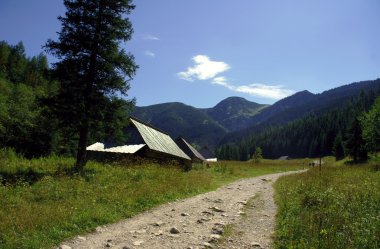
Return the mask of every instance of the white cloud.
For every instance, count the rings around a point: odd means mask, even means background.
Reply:
[[[161,40],[156,36],[148,34],[144,34],[146,35],[142,35],[142,39],[147,40]]]
[[[281,85],[270,85],[255,83],[247,85],[243,85],[237,86],[230,83],[228,79],[224,76],[218,76],[219,74],[224,72],[230,69],[230,67],[227,63],[219,61],[212,61],[208,56],[204,55],[197,55],[192,58],[195,65],[187,68],[187,71],[177,73],[177,76],[181,79],[189,81],[200,80],[211,80],[212,84],[221,86],[235,92],[244,93],[263,98],[278,100],[286,97],[292,95],[295,91],[285,88]]]
[[[234,90],[235,88],[234,86],[228,83],[226,78],[223,76],[219,76],[221,77],[217,77],[213,78],[212,83],[213,84],[220,85],[225,87],[231,90]]]
[[[254,83],[256,84],[244,85],[235,87],[235,91],[245,93],[247,93],[251,95],[258,96],[263,98],[267,98],[277,100],[284,98],[293,94],[295,92],[292,90],[286,89],[281,85],[273,85],[275,86],[270,85],[258,84]]]
[[[284,98],[294,93],[294,90],[284,89],[284,87],[280,85],[276,85],[272,86],[273,85],[255,84],[237,86],[230,84],[224,76],[220,76],[212,79],[212,84],[219,85],[233,91],[238,92],[249,94],[255,96],[277,100]]]
[[[155,53],[154,53],[151,51],[148,50],[143,53],[147,56],[154,57],[155,57]]]
[[[214,78],[217,75],[230,69],[230,67],[227,63],[219,61],[212,61],[208,56],[204,55],[197,55],[192,58],[192,59],[195,64],[194,66],[190,67],[187,68],[187,71],[177,73],[178,77],[184,80],[190,81],[194,81],[195,79],[200,80],[206,80]]]

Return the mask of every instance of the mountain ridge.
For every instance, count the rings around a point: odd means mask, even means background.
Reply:
[[[249,127],[247,123],[251,117],[259,113],[261,109],[268,106],[249,101],[240,97],[230,97],[221,101],[211,108],[198,108],[178,102],[170,102],[141,107],[136,106],[132,114],[134,116],[161,129],[166,131],[173,137],[182,136],[192,143],[199,146],[207,145],[214,148],[221,138],[231,131],[235,131],[241,128]]]
[[[185,137],[188,141],[197,147],[207,145],[212,148],[225,143],[237,141],[241,139],[249,134],[253,134],[268,126],[279,126],[303,117],[311,113],[320,114],[332,109],[341,106],[362,91],[366,92],[379,89],[380,85],[380,79],[375,80],[356,82],[327,90],[321,93],[316,94],[312,93],[307,90],[303,90],[276,102],[272,105],[266,105],[246,100],[245,98],[233,96],[222,100],[213,107],[209,108],[198,108],[178,102],[171,102],[142,107],[136,107],[132,115],[161,129],[166,131],[173,137],[181,136]]]

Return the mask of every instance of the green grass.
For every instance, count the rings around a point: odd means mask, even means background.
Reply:
[[[204,165],[195,165],[193,170],[189,172],[184,172],[174,166],[161,166],[147,162],[141,165],[129,166],[121,164],[104,164],[93,162],[89,162],[83,175],[72,174],[71,167],[75,161],[71,158],[53,157],[28,160],[24,159],[9,150],[0,150],[0,248],[49,248],[58,244],[65,239],[94,230],[97,226],[114,222],[124,218],[129,217],[162,203],[191,196],[211,190],[236,179],[289,170],[295,170],[302,167],[301,161],[287,162],[265,161],[259,164],[236,162],[221,162],[216,164]]]
[[[275,248],[316,248],[321,249],[326,248],[344,249],[357,248],[380,249],[380,171],[379,162],[357,165],[347,165],[342,162],[334,163],[330,157],[320,172],[318,167],[301,174],[286,176],[279,179],[275,184],[276,192],[275,198],[278,208]]]

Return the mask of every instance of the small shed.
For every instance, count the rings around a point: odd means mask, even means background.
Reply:
[[[279,160],[291,160],[292,158],[288,156],[282,156],[277,159]]]
[[[217,162],[217,159],[214,153],[210,150],[208,146],[206,145],[207,146],[203,146],[199,151],[200,154],[204,157],[207,162]]]
[[[205,159],[197,150],[182,137],[178,137],[175,141],[180,148],[191,158],[192,162],[197,163],[201,163],[206,160]]]
[[[130,124],[125,131],[128,137],[126,145],[114,147],[105,148],[103,143],[96,143],[87,147],[87,151],[91,152],[92,157],[98,157],[98,153],[107,153],[106,157],[110,157],[109,155],[116,155],[111,158],[118,158],[124,156],[137,156],[155,159],[162,161],[175,160],[184,165],[185,169],[187,170],[191,169],[191,158],[179,148],[175,141],[165,132],[144,122],[133,117],[130,117]]]

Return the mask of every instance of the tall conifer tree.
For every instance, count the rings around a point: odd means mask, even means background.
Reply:
[[[363,161],[367,160],[368,155],[367,152],[365,142],[362,135],[362,127],[359,118],[357,118],[359,117],[355,118],[348,131],[347,137],[346,146],[348,153],[353,159],[355,162],[359,161]]]
[[[54,66],[54,71],[61,84],[60,90],[52,101],[57,115],[63,123],[73,126],[77,135],[78,143],[75,170],[82,171],[86,162],[86,148],[89,138],[89,133],[99,127],[99,123],[104,122],[111,108],[123,108],[119,96],[126,96],[129,88],[129,82],[135,74],[137,67],[134,61],[134,57],[120,48],[120,43],[130,40],[133,32],[130,20],[126,17],[135,7],[130,0],[63,0],[67,10],[64,17],[59,17],[62,27],[57,41],[49,40],[45,46],[46,51],[56,56],[59,60]],[[113,122],[111,119],[106,122]]]

